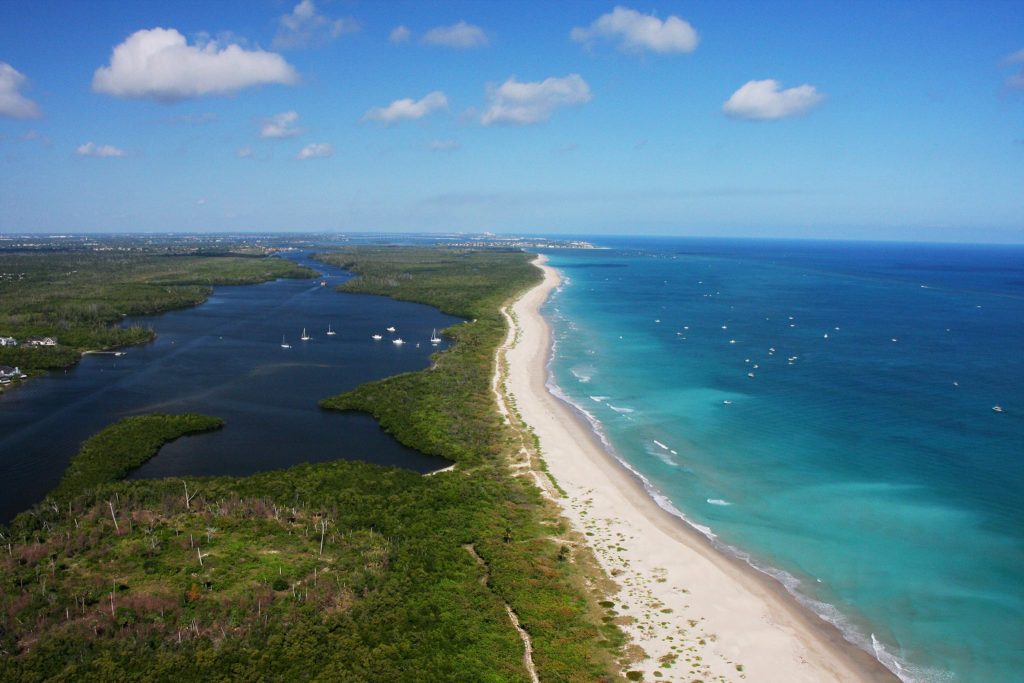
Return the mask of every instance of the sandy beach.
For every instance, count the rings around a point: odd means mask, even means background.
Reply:
[[[623,627],[646,656],[629,667],[644,672],[644,680],[821,682],[826,681],[899,681],[871,655],[847,642],[838,630],[797,603],[778,582],[714,548],[707,538],[659,506],[644,488],[642,482],[609,454],[589,424],[546,387],[551,335],[540,308],[560,280],[557,271],[543,264],[543,256],[536,262],[544,272],[544,282],[526,293],[505,312],[514,326],[503,349],[505,371],[503,389],[527,425],[536,432],[548,470],[567,495],[561,497],[538,471],[533,475],[564,510],[564,515],[585,538],[609,576],[621,587],[611,599],[618,614],[633,619]]]

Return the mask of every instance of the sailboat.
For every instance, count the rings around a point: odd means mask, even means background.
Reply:
[[[281,348],[283,348],[287,349],[292,348],[290,344],[288,344],[284,335],[282,337]]]
[[[432,345],[436,345],[440,344],[442,340],[438,337],[436,333],[436,329],[433,329],[431,335],[430,342]]]
[[[308,341],[312,338],[307,334],[306,328],[303,328],[302,335],[300,338],[303,341]]]
[[[325,335],[332,336],[336,335],[336,332],[332,330],[330,323],[328,329],[328,330]]]

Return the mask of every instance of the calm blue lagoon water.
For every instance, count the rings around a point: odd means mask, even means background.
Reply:
[[[692,523],[708,528],[720,544],[782,580],[796,595],[908,681],[1018,681],[1024,668],[1024,247],[1001,247],[663,239],[597,240],[610,250],[547,252],[567,280],[544,308],[556,331],[551,377],[563,393],[594,420],[615,452]]]
[[[244,475],[293,465],[344,458],[405,467],[427,473],[450,463],[405,447],[383,432],[371,416],[320,410],[317,401],[373,380],[426,367],[435,349],[428,341],[431,333],[461,321],[429,307],[380,297],[337,293],[333,288],[351,275],[294,253],[292,257],[324,274],[323,278],[275,281],[252,286],[218,287],[207,302],[195,308],[126,321],[152,326],[158,335],[154,343],[128,348],[124,356],[89,355],[74,369],[41,377],[0,396],[0,523],[42,499],[54,486],[84,439],[124,416],[154,412],[198,412],[223,417],[227,426],[218,432],[180,439],[164,447],[153,459],[133,473],[133,478],[212,475]],[[385,330],[390,324],[407,343],[397,347]],[[372,333],[382,333],[384,340],[373,342]],[[281,349],[282,335],[293,347]],[[299,340],[304,327],[311,340]],[[326,335],[329,325],[337,335]]]

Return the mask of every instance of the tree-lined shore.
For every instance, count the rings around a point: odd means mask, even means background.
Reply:
[[[392,377],[322,401],[324,409],[368,411],[403,444],[455,461],[456,469],[426,478],[405,470],[344,461],[294,467],[252,476],[123,481],[124,468],[109,465],[92,470],[87,486],[68,486],[1,529],[0,681],[109,678],[130,680],[223,678],[273,680],[529,680],[522,638],[509,617],[514,614],[532,645],[531,660],[541,680],[592,681],[616,675],[623,634],[598,603],[601,578],[587,552],[566,546],[564,522],[528,479],[513,476],[507,465],[518,444],[497,414],[490,389],[495,350],[507,331],[499,306],[538,280],[528,254],[512,251],[374,247],[318,256],[358,274],[343,289],[427,303],[468,320],[443,332],[456,342],[429,369]],[[138,444],[118,454],[101,439],[83,446],[83,454],[112,453],[111,460],[130,465],[153,451],[152,424],[143,420],[118,424],[117,442]]]

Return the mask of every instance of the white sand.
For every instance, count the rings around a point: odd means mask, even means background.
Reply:
[[[703,536],[661,508],[648,495],[637,478],[609,455],[590,427],[569,406],[546,390],[547,366],[551,345],[550,329],[538,310],[560,279],[556,270],[543,265],[545,281],[512,304],[513,329],[503,350],[508,365],[504,386],[526,423],[536,431],[548,469],[568,495],[557,499],[569,521],[584,534],[605,570],[622,588],[613,598],[618,614],[635,618],[625,629],[648,657],[629,667],[645,671],[644,680],[821,682],[830,681],[897,681],[873,657],[845,641],[837,630],[798,604],[778,583],[740,561],[715,550]],[[542,487],[545,478],[534,473]]]

